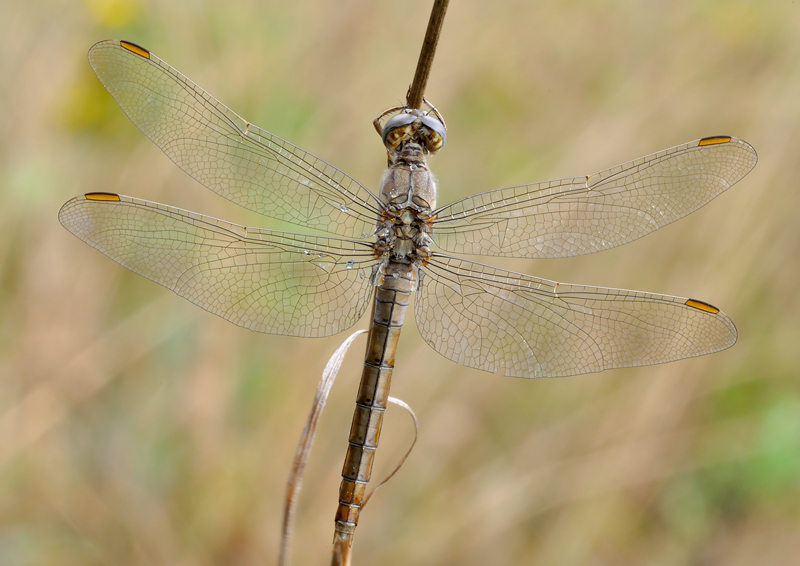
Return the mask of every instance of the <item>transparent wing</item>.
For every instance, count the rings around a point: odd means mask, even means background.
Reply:
[[[259,332],[308,337],[326,336],[347,329],[360,318],[368,305],[372,291],[369,278],[374,261],[371,246],[365,243],[249,228],[152,202],[107,193],[91,193],[69,200],[60,210],[59,219],[63,226],[79,238],[127,268],[164,286],[199,306],[240,326]]]
[[[724,135],[691,142],[655,153],[592,175],[495,190],[465,198],[436,211],[432,235],[438,247],[452,252],[498,256],[540,258],[560,258],[591,253],[614,247],[637,239],[695,211],[740,180],[756,165],[756,151],[745,141]]]
[[[244,207],[267,216],[347,237],[360,238],[363,233],[373,233],[379,211],[377,198],[355,180],[333,166],[272,134],[248,123],[182,74],[154,55],[133,44],[114,40],[100,42],[89,49],[89,60],[99,79],[136,126],[185,172],[214,192]]]
[[[555,377],[594,372],[614,368],[656,364],[715,352],[732,346],[738,337],[732,321],[718,309],[700,301],[642,292],[563,284],[436,254],[426,267],[415,301],[415,312],[419,329],[426,342],[442,355],[465,366],[517,377]]]

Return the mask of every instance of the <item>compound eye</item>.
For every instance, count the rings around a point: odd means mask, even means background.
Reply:
[[[412,114],[406,113],[401,113],[388,120],[382,131],[382,138],[385,146],[390,149],[396,149],[400,143],[409,137],[413,133],[414,129],[413,124],[418,118]]]
[[[429,153],[433,154],[442,149],[446,141],[446,132],[443,124],[438,120],[428,115],[420,117],[423,126],[420,130],[424,138],[426,147]]]

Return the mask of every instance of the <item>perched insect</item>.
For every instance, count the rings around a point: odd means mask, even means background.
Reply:
[[[378,440],[393,369],[397,341],[412,294],[416,293],[414,310],[423,339],[440,354],[465,366],[517,377],[566,376],[614,368],[654,364],[720,351],[733,345],[738,334],[731,320],[715,307],[698,300],[640,292],[558,283],[457,258],[438,251],[526,258],[560,258],[600,251],[633,241],[696,210],[744,177],[756,165],[756,151],[743,140],[721,135],[684,144],[590,175],[489,191],[437,208],[435,181],[426,159],[445,145],[446,131],[438,112],[399,108],[380,130],[390,159],[377,195],[332,165],[245,121],[172,67],[141,47],[125,41],[104,41],[93,46],[88,57],[97,75],[131,120],[183,170],[217,194],[255,212],[330,234],[329,238],[246,227],[160,204],[110,193],[91,193],[69,200],[58,215],[66,229],[119,263],[237,325],[261,332],[308,337],[327,336],[349,328],[373,305],[373,319],[344,469],[336,521],[337,536],[348,539],[355,529]]]

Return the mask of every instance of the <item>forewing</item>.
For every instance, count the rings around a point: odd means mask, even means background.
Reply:
[[[357,181],[326,162],[244,120],[182,74],[148,51],[127,42],[112,40],[97,43],[89,50],[89,61],[102,83],[137,127],[183,170],[212,191],[244,207],[267,216],[343,236],[357,238],[374,231],[378,210],[377,199]]]
[[[426,342],[442,355],[465,366],[517,377],[555,377],[601,371],[606,369],[656,364],[715,352],[732,346],[738,337],[733,323],[723,312],[701,301],[642,292],[564,284],[528,276],[442,255],[436,254],[426,267],[415,301],[415,312],[419,329]]]
[[[756,151],[746,142],[726,135],[691,142],[652,154],[592,175],[506,188],[474,195],[439,209],[435,214],[432,235],[438,247],[452,252],[498,256],[537,258],[560,258],[591,253],[607,249],[635,240],[685,216],[701,207],[744,177],[757,163]]]
[[[372,290],[369,279],[373,257],[368,243],[249,228],[152,202],[107,193],[91,193],[69,200],[59,212],[59,221],[74,235],[127,268],[170,289],[199,306],[238,325],[258,332],[307,337],[327,336],[348,328],[360,318],[368,305]]]

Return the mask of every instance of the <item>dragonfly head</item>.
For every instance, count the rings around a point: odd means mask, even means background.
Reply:
[[[445,127],[438,119],[419,110],[408,110],[394,116],[387,121],[382,131],[382,137],[385,147],[392,153],[401,152],[404,146],[410,143],[416,143],[430,154],[435,154],[444,146],[446,139]]]

